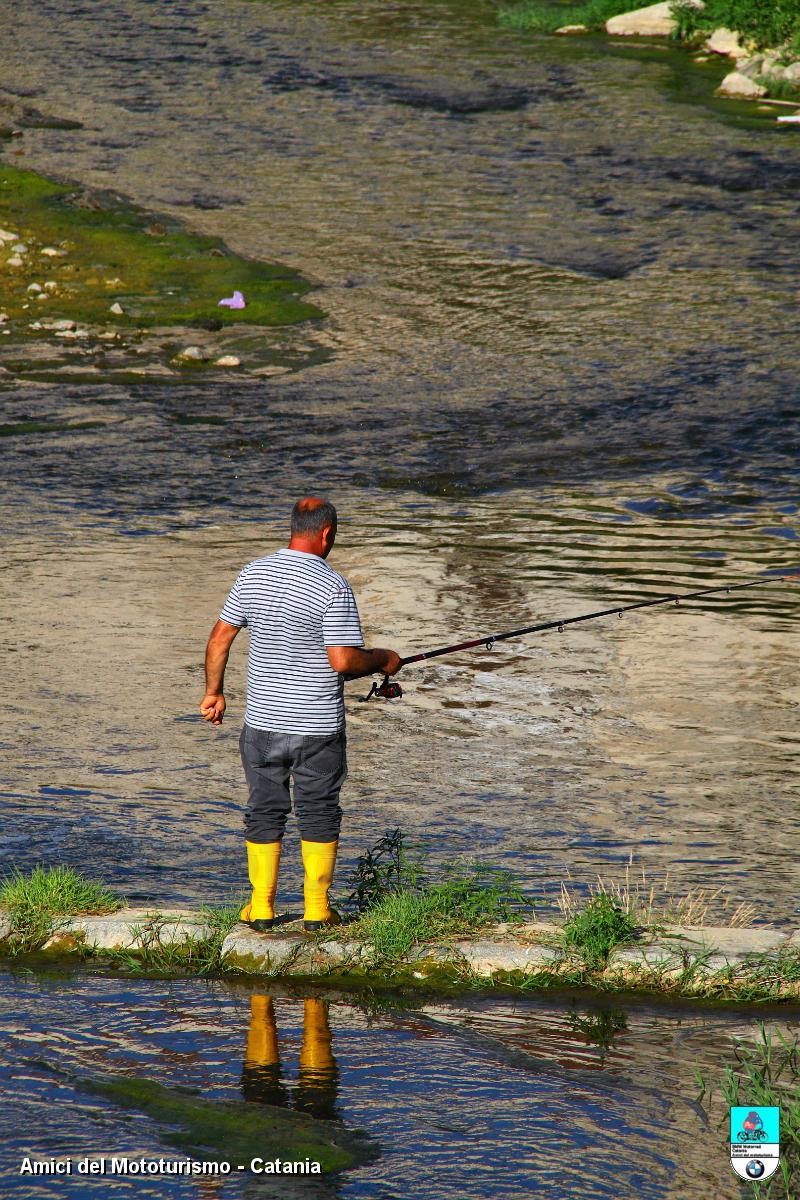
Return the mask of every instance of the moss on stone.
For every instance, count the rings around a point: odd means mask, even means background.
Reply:
[[[376,1149],[360,1136],[340,1125],[314,1119],[304,1114],[274,1106],[236,1100],[210,1100],[188,1089],[168,1087],[150,1079],[133,1076],[112,1076],[100,1078],[76,1080],[77,1086],[122,1107],[141,1111],[159,1123],[164,1142],[204,1157],[217,1156],[231,1162],[246,1164],[254,1157],[287,1161],[319,1161],[322,1174],[337,1171],[376,1157]]]

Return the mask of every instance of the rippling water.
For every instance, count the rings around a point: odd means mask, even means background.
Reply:
[[[313,1111],[365,1131],[381,1150],[380,1158],[327,1186],[316,1179],[290,1193],[291,1180],[236,1174],[217,1183],[170,1178],[169,1195],[239,1197],[299,1196],[319,1200],[397,1200],[400,1196],[434,1200],[468,1200],[489,1195],[516,1200],[541,1195],[578,1195],[584,1200],[625,1197],[733,1200],[742,1194],[728,1162],[724,1131],[696,1103],[695,1069],[715,1082],[720,1057],[731,1057],[733,1037],[752,1038],[756,1028],[747,1013],[714,1014],[713,1010],[599,1006],[582,998],[423,1003],[419,1008],[359,1006],[336,996],[325,1000],[280,992],[251,991],[250,986],[198,981],[158,982],[80,977],[8,975],[2,981],[0,1087],[3,1103],[4,1194],[40,1198],[97,1195],[93,1185],[75,1176],[32,1179],[12,1174],[23,1157],[181,1157],[152,1119],[124,1112],[80,1088],[80,1079],[109,1075],[145,1076],[171,1086],[195,1087],[206,1099],[247,1099]],[[102,1195],[163,1196],[164,1179],[104,1177]],[[277,1033],[278,1054],[263,1051]],[[792,1022],[779,1026],[785,1034],[798,1031]]]

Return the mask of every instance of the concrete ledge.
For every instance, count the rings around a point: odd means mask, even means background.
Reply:
[[[212,932],[211,928],[199,915],[188,910],[173,910],[158,912],[152,909],[124,909],[110,915],[92,915],[62,918],[58,923],[58,929],[51,941],[54,945],[72,936],[88,947],[95,949],[142,949],[146,944],[175,945],[185,944],[190,940],[207,938]]]
[[[229,970],[264,976],[329,977],[348,974],[364,975],[377,983],[382,975],[387,982],[402,976],[456,981],[465,970],[481,978],[545,974],[568,979],[583,969],[579,953],[567,953],[559,943],[560,927],[553,924],[499,925],[474,938],[422,946],[408,960],[375,965],[372,946],[348,939],[346,925],[325,940],[304,933],[301,918],[287,913],[273,931],[262,934],[239,922],[222,943],[222,955]],[[645,973],[653,979],[674,980],[690,969],[692,979],[710,978],[716,972],[736,968],[761,955],[774,959],[783,948],[800,954],[800,930],[784,932],[767,927],[748,928],[668,926],[653,937],[612,951],[605,971],[585,971],[585,983],[604,976],[618,986]],[[214,929],[197,913],[180,908],[162,912],[138,907],[103,916],[91,915],[61,918],[45,949],[64,954],[86,950],[126,950],[146,957],[147,951],[164,946],[176,947],[211,937]],[[11,924],[7,914],[0,909],[0,942],[9,935]]]

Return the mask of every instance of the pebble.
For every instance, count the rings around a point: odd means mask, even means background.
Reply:
[[[64,256],[65,252],[50,246],[46,246],[41,251],[41,255],[47,257],[55,257]]]
[[[3,312],[0,312],[0,325],[5,323],[9,320],[7,313]]]
[[[215,360],[215,365],[221,367],[238,367],[241,365],[241,361],[237,356],[231,355],[226,355]]]
[[[41,293],[42,289],[41,285],[35,282],[33,282],[27,286],[27,291],[30,293]]]
[[[42,291],[38,294],[36,296],[37,301],[47,301],[51,298],[48,293]]]
[[[116,315],[124,315],[124,310],[121,305],[117,301],[111,305],[109,311]]]
[[[0,243],[16,240],[18,235],[14,233],[1,228],[0,229]]]
[[[13,253],[19,255],[23,255],[28,253],[28,247],[25,243],[21,242],[15,242],[11,248]]]
[[[22,258],[17,255],[13,255],[7,259],[7,265],[11,267],[20,267],[24,264]]]
[[[99,334],[99,338],[102,340],[115,340],[118,338],[118,334],[112,331],[108,331]]]
[[[43,328],[42,322],[36,321],[29,323],[29,329],[39,330]]]
[[[43,286],[45,291],[49,292],[53,292],[57,291],[58,287],[57,282],[52,280],[47,280]]]
[[[43,327],[56,331],[65,331],[75,329],[75,321],[65,318],[50,319]]]

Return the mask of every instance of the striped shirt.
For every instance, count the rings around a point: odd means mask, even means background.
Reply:
[[[293,549],[281,549],[277,553],[252,561],[243,568],[231,590],[220,615],[221,621],[249,629],[246,723],[255,728],[283,733],[319,735],[336,733],[344,727],[343,678],[329,664],[326,646],[364,646],[356,600],[346,579],[330,568],[322,557]]]

